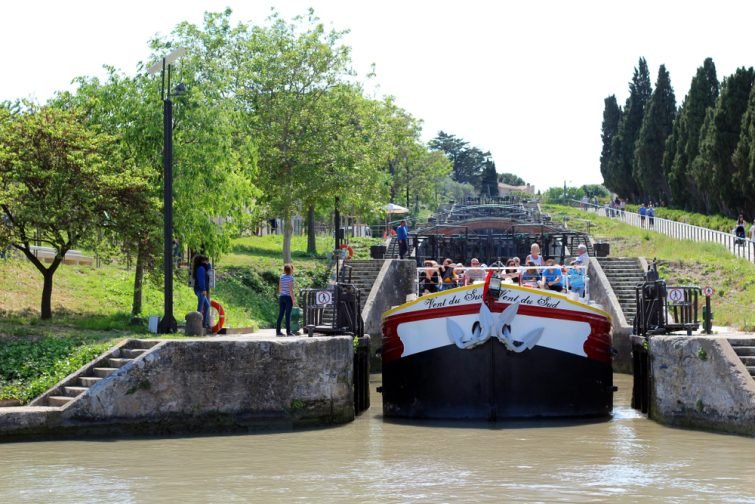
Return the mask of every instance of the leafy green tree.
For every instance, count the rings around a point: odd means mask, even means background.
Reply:
[[[603,185],[597,184],[589,184],[581,186],[582,192],[590,198],[596,197],[601,198],[607,198],[610,196],[610,192]]]
[[[639,196],[639,189],[633,176],[635,145],[642,123],[646,106],[650,99],[652,92],[652,88],[647,64],[645,59],[641,57],[629,85],[630,93],[625,105],[618,133],[611,144],[611,158],[609,162],[609,172],[613,174],[612,188],[619,196],[633,200]]]
[[[602,149],[600,159],[600,168],[605,184],[611,187],[615,187],[617,183],[617,176],[610,170],[615,166],[610,164],[612,156],[612,149],[614,145],[615,139],[618,134],[622,116],[622,110],[618,103],[614,94],[604,99],[604,108],[601,137],[602,143]]]
[[[676,134],[673,141],[676,145],[676,150],[667,176],[674,206],[685,209],[698,211],[703,209],[702,196],[706,188],[697,186],[692,169],[692,165],[699,153],[700,132],[706,116],[706,111],[715,104],[719,93],[719,83],[716,73],[715,65],[711,58],[706,58],[703,64],[697,71],[691,82],[690,89],[677,116],[678,128],[675,123]]]
[[[743,116],[746,110],[755,79],[755,71],[752,67],[748,68],[742,67],[724,81],[719,98],[714,108],[709,110],[700,135],[700,153],[693,163],[693,171],[698,187],[704,188],[706,212],[719,211],[724,214],[734,217],[743,206],[752,199],[751,187],[741,185],[747,178],[746,174],[737,171],[732,159],[740,136]]]
[[[263,202],[284,220],[283,260],[291,261],[292,219],[296,213],[303,210],[302,196],[322,185],[317,176],[322,172],[322,167],[314,163],[326,139],[315,133],[322,118],[320,103],[337,86],[351,78],[350,49],[342,43],[344,32],[327,31],[310,10],[307,18],[297,17],[291,23],[284,21],[276,12],[269,18],[269,26],[254,26],[243,48],[243,57],[239,62],[239,82],[238,97],[242,108],[250,112],[249,116],[259,147],[259,166],[258,185],[265,188]]]
[[[526,185],[526,182],[520,177],[514,174],[510,173],[499,173],[498,176],[498,182],[513,186],[521,186]]]
[[[471,184],[458,182],[451,177],[447,177],[440,182],[440,183],[435,196],[435,205],[436,207],[441,204],[449,201],[462,202],[468,198],[475,197],[477,193],[476,189]]]
[[[436,137],[429,142],[430,149],[444,152],[448,158],[453,164],[453,176],[454,180],[464,183],[469,183],[476,187],[481,188],[481,177],[487,163],[491,161],[490,152],[484,152],[476,147],[469,147],[467,142],[453,135],[440,131]]]
[[[76,112],[49,106],[45,107],[28,106],[16,114],[2,113],[0,127],[0,204],[4,225],[0,227],[0,240],[19,250],[30,260],[43,276],[41,319],[52,318],[52,295],[54,275],[69,250],[104,226],[111,216],[115,222],[123,222],[125,216],[134,215],[129,209],[143,204],[146,182],[117,148],[113,136],[87,129]],[[33,241],[53,247],[57,254],[48,267],[34,254]]]
[[[663,64],[659,68],[655,89],[647,106],[635,148],[633,175],[644,197],[653,201],[668,200],[670,193],[663,168],[663,158],[666,141],[671,134],[676,113],[676,103],[673,89],[671,85],[669,74]]]
[[[742,118],[741,131],[737,146],[731,160],[735,166],[738,177],[737,181],[740,186],[744,188],[751,188],[755,187],[755,84],[750,93],[747,109]],[[755,215],[755,202],[750,195],[744,203],[742,210],[749,215]]]

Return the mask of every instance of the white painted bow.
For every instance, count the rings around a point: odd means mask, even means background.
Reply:
[[[499,314],[495,314],[490,311],[486,304],[482,303],[480,308],[479,321],[474,323],[471,330],[468,334],[457,322],[450,318],[447,319],[447,330],[450,340],[461,349],[470,349],[484,343],[491,337],[495,337],[511,351],[519,353],[527,349],[531,349],[537,344],[545,328],[541,327],[529,332],[520,339],[514,338],[511,332],[511,324],[517,313],[519,304],[512,304]]]

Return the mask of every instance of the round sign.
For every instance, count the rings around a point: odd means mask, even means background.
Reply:
[[[703,291],[703,292],[706,297],[710,297],[713,293],[713,289],[710,287],[705,287]]]
[[[668,294],[668,298],[671,302],[678,303],[683,301],[684,299],[684,294],[682,289],[674,288],[673,289],[669,289]]]
[[[315,295],[316,305],[328,305],[332,303],[332,292],[325,290],[321,291],[317,291]]]

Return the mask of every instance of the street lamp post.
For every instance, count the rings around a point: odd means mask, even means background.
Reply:
[[[171,64],[186,53],[186,48],[178,48],[148,69],[148,74],[154,74],[160,71],[162,75],[161,94],[163,105],[164,144],[163,153],[163,172],[164,226],[164,314],[158,326],[158,332],[162,334],[175,333],[177,329],[177,322],[173,313],[173,256],[172,237],[173,233],[172,210],[172,113],[171,88]],[[166,84],[166,68],[167,70],[167,87]]]

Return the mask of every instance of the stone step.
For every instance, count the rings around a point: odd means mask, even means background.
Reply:
[[[53,407],[59,407],[64,406],[73,400],[73,397],[65,396],[49,396],[48,399],[48,404]]]
[[[149,351],[149,349],[121,349],[120,354],[122,358],[132,359],[136,358]]]
[[[747,369],[751,376],[755,378],[755,366],[747,366]]]
[[[755,355],[749,356],[742,355],[740,356],[739,356],[741,361],[747,366],[755,366]]]
[[[64,389],[65,395],[71,397],[75,397],[79,395],[88,390],[88,387],[76,386],[65,386]]]
[[[93,369],[93,374],[97,377],[104,378],[110,375],[115,372],[119,368],[109,367],[97,367]]]
[[[89,376],[85,377],[79,377],[78,379],[80,384],[84,387],[90,387],[102,379],[101,377]]]
[[[729,338],[728,340],[732,347],[739,346],[755,346],[755,338]]]
[[[732,347],[737,355],[742,356],[754,356],[755,354],[755,346],[734,346]]]
[[[108,359],[109,365],[113,368],[119,368],[127,364],[128,363],[133,361],[133,359],[127,358],[110,358]]]
[[[138,341],[133,341],[129,343],[127,348],[132,349],[149,349],[161,343],[161,340],[136,340]]]

